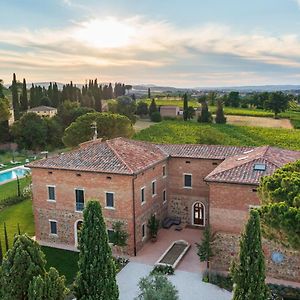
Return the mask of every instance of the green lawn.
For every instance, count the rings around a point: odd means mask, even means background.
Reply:
[[[79,253],[70,251],[63,250],[47,247],[42,247],[42,249],[46,256],[47,264],[47,268],[54,267],[59,271],[59,273],[66,276],[66,280],[68,285],[70,284],[74,281],[78,268],[77,262]]]
[[[0,185],[0,201],[9,197],[16,196],[18,192],[17,183],[17,181],[15,180],[2,185]],[[18,181],[20,182],[20,188],[22,192],[22,189],[30,184],[30,179],[28,178],[22,178]]]
[[[14,205],[5,208],[0,211],[0,238],[2,242],[2,246],[4,249],[4,236],[3,225],[5,221],[7,229],[8,234],[9,244],[12,245],[14,236],[17,232],[17,224],[20,224],[21,233],[26,233],[30,236],[34,236],[34,222],[32,208],[32,200],[24,200],[24,201]]]
[[[223,125],[215,124],[202,124],[192,121],[188,122],[180,121],[163,121],[163,122],[156,124],[135,134],[134,139],[154,142],[157,143],[177,143],[181,144],[186,143],[215,144],[223,145],[246,146],[254,146],[269,145],[296,150],[300,150],[300,130],[295,130],[275,128],[268,128],[241,126],[230,125],[228,124]]]

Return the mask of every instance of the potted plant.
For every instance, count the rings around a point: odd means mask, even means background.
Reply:
[[[159,226],[159,221],[153,213],[148,221],[148,225],[146,226],[149,228],[149,232],[151,237],[151,239],[154,243],[157,239],[157,234]]]

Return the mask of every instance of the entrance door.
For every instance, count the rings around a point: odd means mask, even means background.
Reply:
[[[76,248],[78,246],[79,238],[79,233],[81,229],[83,223],[84,222],[80,220],[76,222],[75,225],[75,244]]]
[[[198,202],[196,202],[193,206],[193,225],[200,226],[204,226],[205,214],[204,205],[202,203]]]

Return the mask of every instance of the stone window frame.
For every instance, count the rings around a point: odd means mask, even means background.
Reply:
[[[108,242],[110,246],[113,246],[113,244],[114,243],[110,242],[109,237],[109,232],[108,234],[109,231],[114,233],[115,232],[112,228],[108,228],[106,229],[108,238]]]
[[[83,198],[84,202],[83,200],[84,207],[86,202],[85,200],[86,196],[85,198],[85,189],[80,187],[76,187],[75,189],[74,187],[75,197],[75,212],[79,213],[83,213],[83,210],[77,210],[76,207],[76,190],[80,190],[83,191]]]
[[[144,241],[147,237],[147,230],[146,223],[143,223],[141,226],[142,241]]]
[[[157,195],[157,180],[156,179],[152,181],[151,184],[151,189],[152,197],[158,196]],[[154,187],[153,185],[154,183]],[[154,194],[153,192],[154,190]]]
[[[56,185],[46,185],[47,189],[47,202],[56,202]],[[50,199],[49,194],[50,196],[49,192],[49,188],[54,188],[54,199]]]
[[[82,222],[83,224],[83,219],[79,219],[75,221],[74,224],[74,237],[75,247],[78,247],[78,231],[77,227],[79,222]]]
[[[167,202],[167,192],[165,188],[162,193],[163,204],[166,204]]]
[[[183,188],[188,189],[192,189],[193,182],[193,178],[192,173],[183,173]],[[186,186],[185,183],[185,176],[191,176],[191,186]]]
[[[104,191],[105,197],[105,209],[114,210],[116,209],[115,204],[115,192],[108,191]],[[113,196],[113,206],[107,206],[107,194],[112,194]]]
[[[48,220],[49,224],[49,234],[50,236],[54,236],[57,237],[58,235],[58,225],[57,227],[58,221],[54,219],[50,219]],[[51,223],[55,223],[56,225],[56,233],[52,233],[51,231],[52,227],[51,229]]]
[[[144,205],[146,202],[146,196],[145,192],[146,186],[144,186],[140,188],[140,195],[141,205]],[[143,198],[144,198],[143,202],[142,199]],[[143,190],[143,194],[142,193]],[[143,197],[141,196],[143,195]]]

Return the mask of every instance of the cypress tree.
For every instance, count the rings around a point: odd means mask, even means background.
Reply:
[[[149,107],[149,114],[151,118],[152,113],[156,112],[158,111],[156,103],[154,98],[153,98]]]
[[[213,120],[212,116],[208,109],[208,106],[206,101],[202,101],[201,106],[201,114],[198,119],[198,122],[205,123],[211,123]]]
[[[17,225],[18,235],[21,235],[20,227],[19,222]]]
[[[218,124],[225,124],[227,119],[226,118],[224,114],[223,108],[223,104],[221,100],[219,99],[217,102],[217,106],[215,122]]]
[[[151,91],[149,87],[148,89],[148,97],[150,100],[151,96]]]
[[[261,237],[260,220],[259,213],[255,210],[250,211],[250,217],[245,227],[244,233],[242,235],[240,241],[239,261],[235,265],[233,272],[234,292],[233,300],[264,300],[268,299],[268,289],[265,283],[265,266],[264,255],[262,249]]]
[[[15,73],[13,73],[13,77],[11,89],[12,95],[12,101],[14,113],[14,116],[15,120],[18,120],[20,116],[20,106],[18,93],[18,89],[17,84],[16,77]]]
[[[26,235],[15,236],[13,247],[5,254],[0,271],[0,294],[2,300],[18,299],[23,300],[28,299],[28,290],[30,282],[36,276],[45,274],[45,267],[46,263],[43,252],[41,250],[38,244]]]
[[[4,235],[5,247],[6,253],[9,249],[8,235],[7,233],[6,224],[4,221]]]
[[[187,121],[188,119],[188,96],[186,92],[183,96],[183,117],[184,121]]]
[[[80,251],[78,264],[79,270],[75,283],[75,295],[78,300],[87,299],[108,300],[106,299],[117,300],[119,296],[118,287],[116,281],[116,271],[115,264],[112,257],[111,249],[108,243],[108,238],[105,224],[100,205],[98,201],[89,201],[83,213],[83,222],[79,242],[79,249]]]
[[[3,254],[2,247],[1,238],[0,241],[0,266],[1,266],[3,259]]]
[[[28,293],[28,300],[43,300],[47,299],[56,300],[64,300],[69,290],[65,286],[65,276],[59,276],[58,271],[54,268],[51,267],[49,271],[45,275],[44,277],[40,275],[34,278],[30,283]]]
[[[20,103],[21,111],[27,111],[28,107],[28,100],[27,91],[26,82],[25,78],[23,79],[22,92],[20,96]]]

